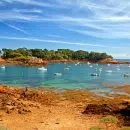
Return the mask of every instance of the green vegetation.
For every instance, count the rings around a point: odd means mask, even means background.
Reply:
[[[122,127],[121,130],[130,130],[130,127]]]
[[[0,130],[8,130],[8,129],[0,125]]]
[[[9,58],[22,61],[25,61],[27,57],[32,56],[30,57],[35,57],[40,58],[44,60],[88,60],[92,62],[96,62],[100,60],[102,60],[108,58],[112,58],[112,56],[110,56],[105,53],[90,52],[90,53],[86,51],[81,50],[75,51],[68,49],[60,49],[53,51],[55,50],[39,49],[33,49],[21,48],[13,50],[11,49],[5,49],[5,48],[1,50],[0,53],[4,59],[9,59]]]
[[[103,117],[100,121],[101,121],[101,123],[105,124],[107,130],[108,129],[111,127],[113,127],[113,130],[116,125],[117,127],[118,120],[119,119],[113,116],[105,116],[107,117]]]
[[[90,130],[103,130],[103,128],[99,126],[93,126],[95,127],[91,127]]]

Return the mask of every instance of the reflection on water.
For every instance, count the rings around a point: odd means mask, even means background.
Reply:
[[[91,65],[87,64],[84,63],[75,65],[76,64],[70,63],[66,64],[62,63],[52,63],[45,67],[44,70],[37,67],[33,67],[13,66],[7,66],[3,69],[1,66],[0,71],[0,83],[3,84],[13,85],[20,86],[37,87],[46,86],[55,87],[59,89],[67,89],[80,88],[92,90],[103,91],[108,90],[108,86],[119,85],[126,84],[130,84],[130,78],[128,77],[125,78],[124,75],[126,73],[130,73],[130,68],[126,65],[100,65],[95,64]]]

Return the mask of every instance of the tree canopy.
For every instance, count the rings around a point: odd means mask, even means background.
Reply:
[[[49,50],[45,49],[31,49],[23,48],[13,49],[9,49],[3,48],[5,49],[0,50],[1,54],[4,59],[12,58],[21,59],[26,59],[27,56],[28,58],[28,56],[40,58],[44,60],[65,60],[63,59],[70,60],[88,60],[92,62],[96,62],[100,60],[102,60],[108,58],[112,58],[112,56],[106,54],[106,53],[90,52],[81,50],[75,51],[68,49]]]

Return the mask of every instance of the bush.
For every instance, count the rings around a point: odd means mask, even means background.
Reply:
[[[118,122],[118,119],[116,117],[112,116],[105,116],[107,117],[103,117],[100,121],[102,122],[100,123],[104,123],[106,127],[107,130],[109,127],[113,127],[116,126]],[[113,128],[113,129],[114,129],[115,128]]]
[[[118,121],[118,119],[116,117],[112,116],[105,116],[107,117],[103,117],[101,120],[102,123],[112,124],[116,124]]]
[[[23,56],[18,57],[14,58],[15,61],[27,62],[28,60],[28,58]]]
[[[99,126],[93,126],[95,127],[91,127],[90,130],[103,130],[103,128]]]
[[[122,127],[121,130],[130,130],[130,127]]]

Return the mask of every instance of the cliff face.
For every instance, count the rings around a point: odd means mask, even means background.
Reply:
[[[25,57],[27,58],[22,59],[24,58],[16,58],[12,59],[12,58],[4,60],[5,59],[0,58],[0,64],[6,64],[9,65],[7,64],[11,65],[9,64],[14,65],[25,65],[29,66],[42,65],[47,65],[48,63],[48,61],[45,61],[39,58],[33,57]]]
[[[114,59],[110,58],[106,58],[108,59],[101,60],[100,63],[105,63],[103,64],[108,63],[117,63],[118,61]]]
[[[104,64],[130,64],[130,62],[126,62],[115,60],[117,59],[108,58],[100,61],[99,62],[99,63]]]
[[[6,61],[0,57],[0,63],[4,63]]]
[[[28,57],[27,59],[27,63],[30,64],[36,64],[43,65],[41,64],[46,65],[48,64],[48,62],[36,57]]]

